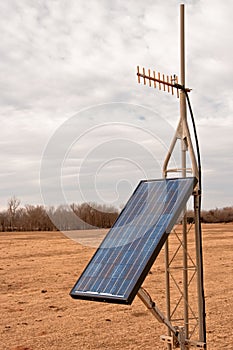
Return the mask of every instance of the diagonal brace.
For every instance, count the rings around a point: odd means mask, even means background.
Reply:
[[[155,303],[151,298],[149,294],[146,292],[144,288],[140,287],[140,288],[138,291],[137,295],[142,301],[146,306],[148,309],[156,318],[160,323],[164,323],[171,331],[175,336],[176,338],[178,335],[178,333],[176,328],[172,326],[172,324],[171,323],[159,309]]]

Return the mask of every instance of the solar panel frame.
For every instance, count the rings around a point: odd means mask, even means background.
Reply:
[[[179,217],[183,208],[192,192],[197,182],[196,178],[191,177],[187,178],[178,178],[154,180],[144,180],[140,181],[124,208],[121,212],[116,221],[104,239],[69,294],[76,299],[80,299],[104,302],[124,304],[131,304],[144,280],[151,268],[154,262],[174,225]],[[169,183],[175,183],[180,184],[183,180],[188,184],[186,191],[180,199],[179,206],[171,212],[169,211],[173,208],[171,204],[174,197],[170,198],[168,203],[160,202],[165,205],[159,216],[155,224],[159,227],[159,220],[162,220],[162,215],[171,215],[171,219],[167,218],[168,222],[165,230],[160,233],[159,239],[153,250],[148,256],[144,255],[147,259],[142,270],[134,281],[133,278],[129,284],[129,279],[123,280],[119,291],[125,287],[131,283],[132,287],[126,296],[127,289],[125,288],[125,293],[121,294],[108,293],[100,290],[101,285],[105,286],[111,285],[111,281],[117,276],[119,281],[119,271],[121,275],[126,268],[127,258],[130,260],[130,253],[126,252],[120,265],[108,264],[113,260],[119,259],[119,255],[115,246],[115,252],[108,248],[104,252],[104,257],[108,263],[105,271],[100,261],[96,262],[98,255],[102,254],[104,247],[108,247],[108,241],[113,246],[115,236],[111,242],[111,235],[114,236],[114,229],[124,227],[128,230],[127,223],[131,220],[140,220],[140,214],[143,210],[143,206],[146,202],[141,201],[141,208],[137,201],[140,197],[139,190],[143,183],[151,183],[158,182],[166,184],[166,190]],[[76,289],[80,283],[85,286],[93,277],[96,281],[93,286],[92,290]],[[121,247],[127,246],[124,241],[122,245],[117,234],[115,239],[118,239],[118,246]],[[134,236],[132,245],[137,243],[137,239],[140,244],[140,239],[135,238],[135,227],[133,231]],[[85,277],[86,272],[92,268],[92,277]],[[128,274],[135,272],[135,266],[129,268]],[[155,232],[152,225],[147,231]],[[107,255],[110,254],[111,259],[108,262]],[[130,239],[132,233],[126,238]],[[131,257],[134,255],[132,249]],[[144,259],[142,253],[140,258]],[[147,191],[146,198],[149,195]],[[133,206],[135,201],[137,205]],[[174,191],[173,196],[177,193]],[[124,225],[121,226],[122,220]],[[144,199],[145,192],[142,197]],[[113,286],[117,283],[117,279]]]

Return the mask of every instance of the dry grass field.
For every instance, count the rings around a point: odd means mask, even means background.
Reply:
[[[95,250],[90,246],[91,240],[87,231],[88,242],[87,246],[81,245],[58,232],[15,232],[11,233],[0,233],[0,302],[1,308],[0,331],[0,350],[75,350],[96,350],[100,349],[119,350],[141,349],[145,350],[164,349],[164,345],[160,340],[160,335],[166,334],[166,329],[146,309],[137,296],[131,306],[106,304],[93,302],[74,300],[69,296],[70,290]],[[219,225],[215,224],[203,225],[203,238],[204,252],[208,350],[233,349],[233,306],[232,302],[233,290],[233,224]],[[161,253],[156,261],[144,284],[156,302],[163,310],[164,304],[163,284],[164,272],[163,257]],[[99,232],[95,232],[97,241]],[[105,232],[100,231],[101,238]],[[84,231],[81,238],[85,237]]]

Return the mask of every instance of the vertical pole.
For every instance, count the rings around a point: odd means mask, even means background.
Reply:
[[[167,318],[170,322],[171,309],[170,311],[170,282],[169,263],[169,239],[168,237],[165,243],[165,274],[166,292],[166,312]],[[169,328],[167,328],[167,335],[170,336],[171,336],[171,332]],[[167,344],[167,349],[170,350],[172,349],[171,344]]]
[[[194,199],[195,222],[195,224],[196,254],[197,276],[198,303],[198,307],[199,329],[199,341],[206,343],[206,331],[205,310],[205,305],[204,286],[203,269],[202,246],[202,240],[200,216],[200,203],[199,196],[195,194]]]
[[[183,280],[184,308],[184,333],[186,339],[190,338],[189,337],[189,328],[188,305],[188,272],[187,249],[187,227],[186,208],[184,209],[183,226]],[[182,136],[181,145],[182,177],[186,177],[186,162],[187,142],[185,128],[187,118],[186,111],[186,99],[185,95],[183,91],[181,91],[180,96],[180,116],[182,124]],[[181,85],[185,86],[185,21],[184,4],[181,4],[180,7],[180,69]]]

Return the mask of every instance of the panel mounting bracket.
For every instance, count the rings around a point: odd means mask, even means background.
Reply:
[[[148,309],[153,315],[160,323],[164,323],[170,330],[173,334],[176,339],[177,339],[178,335],[178,332],[176,328],[172,326],[171,322],[170,322],[160,310],[155,303],[151,298],[149,294],[144,288],[140,287],[140,288],[138,291],[137,295],[146,306]]]
[[[166,335],[162,335],[160,338],[163,342],[172,347],[172,349],[175,349],[181,346],[181,349],[199,349],[206,350],[206,343],[204,342],[193,341],[185,339],[180,345],[181,341],[181,339],[177,340],[177,337],[174,336],[175,335],[170,336]],[[178,339],[179,338],[181,337],[179,335]],[[180,335],[180,332],[179,334]]]
[[[174,327],[171,323],[161,311],[152,299],[148,292],[142,287],[139,288],[137,295],[141,300],[156,319],[161,323],[163,323],[168,327],[172,334],[172,336],[167,336],[163,335],[159,338],[164,342],[172,347],[172,349],[180,348],[181,350],[185,350],[190,348],[201,349],[206,349],[206,343],[197,341],[192,341],[188,339],[185,339],[184,328],[182,327]]]

